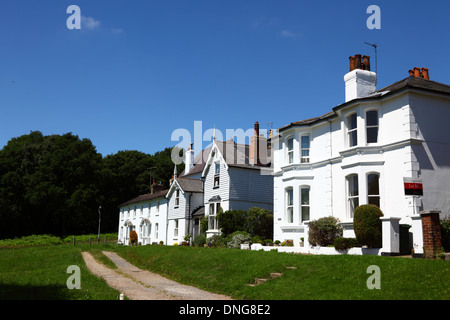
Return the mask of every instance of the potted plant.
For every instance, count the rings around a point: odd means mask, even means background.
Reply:
[[[300,247],[304,247],[304,237],[301,237],[300,240]]]
[[[274,242],[274,246],[279,246],[281,242],[279,241],[281,240],[275,240]]]

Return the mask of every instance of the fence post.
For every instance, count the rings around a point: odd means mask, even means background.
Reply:
[[[92,238],[90,236],[89,241],[89,246],[91,246],[91,242]]]
[[[73,238],[73,243],[74,247],[76,243],[76,240],[74,236]]]

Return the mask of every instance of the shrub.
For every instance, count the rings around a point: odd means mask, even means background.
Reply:
[[[214,248],[225,248],[226,246],[226,237],[222,235],[213,235],[212,237],[208,238],[208,246]]]
[[[358,246],[358,242],[357,241],[355,238],[336,238],[334,241],[334,246],[336,250],[345,250]]]
[[[448,220],[442,220],[440,221],[442,240],[442,244],[444,251],[449,252],[450,252],[450,219]]]
[[[258,236],[262,239],[273,237],[273,216],[272,212],[254,206],[247,211],[239,210],[219,211],[217,215],[218,222],[222,232],[226,237],[236,231],[244,231],[254,236]]]
[[[194,238],[193,244],[194,242],[194,246],[199,247],[203,247],[206,242],[206,235],[203,233],[198,235]]]
[[[241,231],[237,231],[230,235],[231,239],[228,243],[227,241],[227,247],[229,248],[240,249],[240,245],[243,244],[247,243],[248,245],[251,241],[251,236],[249,233]]]
[[[353,226],[357,241],[362,245],[365,245],[370,248],[380,248],[382,245],[382,224],[380,219],[383,215],[382,211],[378,207],[374,205],[361,205],[356,208],[354,214]]]
[[[336,238],[342,237],[343,232],[342,227],[338,224],[339,220],[333,217],[325,217],[317,220],[311,221],[309,225],[309,243],[314,246],[318,245],[323,247],[328,246],[333,244]]]
[[[130,233],[130,241],[132,245],[137,243],[138,241],[138,236],[135,230],[132,230]]]

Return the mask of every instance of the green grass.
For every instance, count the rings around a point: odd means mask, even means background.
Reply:
[[[218,249],[183,247],[149,246],[141,247],[114,247],[115,251],[135,265],[161,274],[177,281],[199,287],[213,292],[225,294],[237,299],[271,299],[280,300],[303,299],[443,299],[450,300],[450,265],[448,261],[369,256],[334,256],[300,255],[272,252],[262,252],[228,249]],[[381,289],[368,290],[366,282],[370,275],[366,269],[372,265],[379,265],[381,273]],[[257,277],[268,278],[271,272],[282,272],[283,276],[254,287],[246,286]],[[297,269],[287,269],[288,265]]]
[[[80,247],[76,247],[69,245],[59,245],[57,246],[15,248],[4,248],[0,249],[0,300],[92,300],[103,300],[118,299],[119,294],[116,290],[112,289],[102,280],[92,275],[86,267],[82,257]],[[81,277],[81,289],[68,290],[66,282],[70,274],[67,273],[67,268],[71,265],[75,265],[80,267]]]
[[[77,246],[65,245],[0,249],[0,299],[12,299],[99,300],[118,299],[119,292],[108,287],[104,281],[92,275],[86,267],[81,255],[82,250],[91,252],[97,260],[112,268],[114,264],[100,252],[103,250],[114,251],[138,267],[156,272],[174,280],[213,292],[225,294],[237,299],[271,300],[322,299],[445,299],[450,300],[450,261],[368,256],[326,256],[300,255],[272,252],[260,252],[243,250],[161,246],[144,246],[130,247],[98,244],[92,245],[82,244]],[[69,275],[66,271],[69,265],[78,265],[81,270],[81,290],[67,290],[66,282]],[[370,274],[365,273],[370,265],[378,265],[381,271],[381,290],[369,290],[365,284]],[[283,276],[254,287],[246,286],[257,277],[268,278],[271,272],[281,272]],[[297,267],[289,270],[285,267]]]

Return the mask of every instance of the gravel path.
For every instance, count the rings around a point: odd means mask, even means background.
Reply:
[[[113,252],[109,252],[103,251],[103,253],[117,265],[118,269],[114,270],[108,268],[94,259],[90,253],[86,252],[82,252],[83,257],[88,268],[93,274],[104,279],[110,287],[114,288],[132,300],[231,300],[231,298],[226,296],[212,293],[191,286],[180,284],[149,271],[140,269],[131,264]]]

